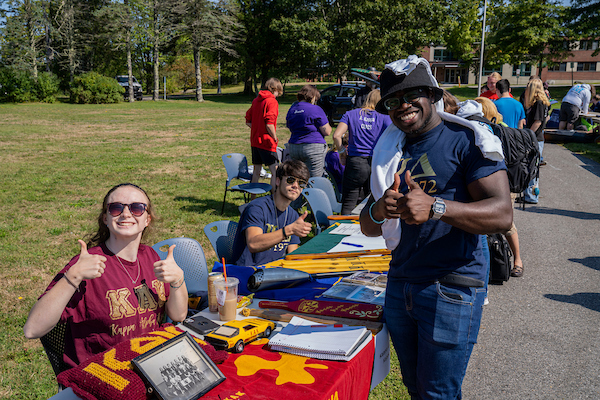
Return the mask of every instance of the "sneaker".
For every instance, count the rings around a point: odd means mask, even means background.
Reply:
[[[487,296],[486,296],[484,300],[484,301],[483,305],[486,306],[484,305],[489,305],[489,300]]]
[[[539,164],[541,166],[547,165],[547,162],[542,160]]]

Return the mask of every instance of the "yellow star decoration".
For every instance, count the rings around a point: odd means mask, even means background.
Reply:
[[[279,353],[282,359],[275,361],[271,361],[252,355],[243,355],[236,359],[234,363],[237,368],[237,372],[238,376],[250,376],[255,374],[260,370],[275,370],[279,373],[275,383],[279,386],[289,382],[299,384],[311,384],[315,382],[315,378],[310,373],[305,370],[306,368],[323,369],[328,369],[328,366],[320,364],[305,364],[309,359],[305,357],[284,353]],[[263,345],[267,343],[268,339],[264,339],[253,342],[252,345]]]

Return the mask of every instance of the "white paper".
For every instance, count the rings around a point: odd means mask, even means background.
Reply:
[[[351,235],[361,233],[360,226],[360,224],[350,223],[351,224],[345,223],[341,224],[331,231],[330,230],[329,234],[346,235]]]
[[[328,251],[328,253],[373,250],[386,249],[385,241],[382,236],[374,237],[368,237],[361,233],[356,233],[358,234],[353,234],[342,239],[340,243]]]

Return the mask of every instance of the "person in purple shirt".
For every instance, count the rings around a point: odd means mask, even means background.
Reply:
[[[325,140],[325,136],[329,136],[332,130],[325,113],[322,108],[315,104],[320,98],[320,93],[314,85],[305,85],[297,94],[298,102],[293,103],[286,116],[287,126],[291,132],[291,136],[288,142],[289,155],[293,159],[302,161],[307,165],[311,177],[315,176],[319,177],[323,176],[325,155],[327,151],[327,144]]]
[[[346,165],[342,182],[342,202],[341,215],[349,215],[359,201],[361,187],[363,191],[363,198],[367,196],[370,191],[371,159],[375,145],[381,134],[392,123],[389,116],[375,112],[375,107],[381,98],[380,91],[376,89],[370,92],[365,101],[362,108],[349,111],[344,114],[333,136],[334,144],[340,153],[345,151],[342,142],[342,137],[348,132],[348,143]]]

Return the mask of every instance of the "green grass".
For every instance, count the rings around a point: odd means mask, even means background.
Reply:
[[[56,273],[78,252],[78,239],[92,233],[102,199],[110,187],[121,182],[132,182],[146,188],[160,216],[146,240],[150,244],[170,237],[185,236],[199,240],[205,251],[209,268],[217,259],[202,229],[207,223],[223,219],[239,220],[238,206],[244,202],[241,195],[228,193],[224,215],[220,215],[226,176],[220,155],[239,151],[250,157],[249,132],[243,117],[253,98],[236,95],[208,96],[203,104],[188,100],[150,101],[107,105],[37,104],[0,104],[0,159],[3,171],[0,175],[0,278],[4,282],[0,291],[5,304],[1,319],[3,328],[0,334],[0,399],[46,399],[57,392],[54,375],[39,341],[24,339],[22,329],[30,308]],[[397,371],[373,392],[371,399],[407,398]],[[281,145],[287,142],[290,132],[284,127],[285,115],[295,97],[292,93],[280,99],[278,130]],[[288,85],[287,89],[297,90],[302,84]]]

